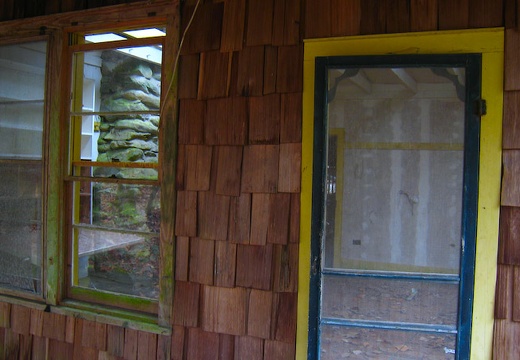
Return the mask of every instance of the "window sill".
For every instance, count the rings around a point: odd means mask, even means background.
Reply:
[[[50,306],[50,312],[54,313],[112,325],[163,335],[171,335],[171,328],[165,327],[158,325],[158,320],[157,316],[141,313],[134,311],[124,310],[111,308],[104,306],[99,306],[83,302],[71,300],[64,300],[59,306]]]
[[[47,305],[41,299],[41,302],[37,300],[34,300],[18,297],[3,294],[1,295],[0,296],[0,302],[6,303],[14,305],[19,305],[32,309],[43,311],[47,308]]]

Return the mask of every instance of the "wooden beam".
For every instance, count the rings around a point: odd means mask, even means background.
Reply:
[[[370,81],[363,72],[359,72],[353,76],[347,79],[356,85],[362,90],[369,95],[372,91],[372,87]]]
[[[393,68],[395,69],[391,69],[391,70],[398,78],[404,85],[404,86],[410,90],[415,93],[417,93],[417,82],[413,78],[405,69],[401,68]]]

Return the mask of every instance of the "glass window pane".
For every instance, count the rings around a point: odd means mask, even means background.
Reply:
[[[37,42],[0,46],[0,158],[21,158],[40,159],[42,154],[42,133],[43,129],[46,55],[46,42]]]
[[[75,224],[77,243],[76,249],[77,257],[74,267],[77,278],[74,285],[150,298],[156,298],[158,294],[160,207],[160,187],[145,185],[104,183],[83,181],[75,183],[79,190],[78,218]]]
[[[82,225],[90,225],[101,226],[105,228],[130,230],[135,231],[153,233],[157,234],[159,231],[160,213],[160,190],[158,186],[145,185],[90,182],[76,182],[79,187],[79,202],[78,204],[80,216],[75,224]]]
[[[450,334],[440,334],[404,331],[382,330],[355,328],[345,328],[337,326],[323,326],[321,332],[321,344],[320,355],[322,360],[353,359],[403,359],[416,360],[420,359],[429,360],[446,360],[455,358],[455,349],[456,335]]]
[[[83,228],[78,228],[78,258],[77,262],[78,286],[154,299],[158,298],[159,242],[158,236]]]
[[[81,150],[78,156],[83,160],[89,160],[101,162],[135,162],[158,163],[158,140],[161,85],[161,63],[162,49],[156,45],[147,47],[121,48],[112,50],[83,52],[75,54],[76,71],[84,76],[75,82],[74,91],[82,94],[80,103],[78,98],[73,98],[72,108],[74,116],[72,120],[82,123],[74,124],[77,132],[81,132]]]
[[[159,152],[158,147],[161,98],[161,68],[162,54],[161,39],[150,40],[157,43],[144,46],[128,47],[123,40],[111,49],[76,52],[74,58],[71,110],[72,152],[72,175],[83,179],[74,183],[74,241],[72,285],[156,299],[158,294],[160,207],[160,189],[155,184],[158,179]],[[84,47],[89,48],[89,42],[101,42],[107,40],[97,36],[86,36]],[[84,180],[86,178],[125,179],[123,183]],[[133,35],[123,33],[118,34],[122,40]]]
[[[0,218],[0,286],[4,286],[41,294],[41,273],[42,211],[41,195],[42,171],[40,162],[30,162],[26,164],[0,163]]]
[[[46,41],[0,46],[0,180],[0,255],[0,286],[37,294],[42,294],[42,173],[43,169],[42,155],[46,58]]]
[[[456,326],[457,322],[458,294],[459,289],[457,284],[428,281],[404,280],[376,278],[331,276],[324,276],[322,292],[323,292],[322,317],[355,320],[367,320],[447,325]]]

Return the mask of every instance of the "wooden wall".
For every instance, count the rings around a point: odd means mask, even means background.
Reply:
[[[175,288],[172,336],[158,335],[37,310],[18,305],[0,304],[0,350],[6,358],[42,358],[46,352],[52,359],[119,359],[289,359],[294,357],[295,349],[299,231],[301,151],[301,114],[303,38],[507,26],[504,122],[504,165],[495,340],[495,358],[508,359],[520,352],[520,189],[520,70],[520,34],[517,30],[519,4],[510,0],[204,0],[199,8],[185,39],[180,58],[178,151]],[[50,1],[0,0],[0,21],[126,2],[116,0]],[[188,0],[183,4],[182,21],[184,27],[195,6],[196,0]]]

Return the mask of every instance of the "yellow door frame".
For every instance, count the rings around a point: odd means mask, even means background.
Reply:
[[[491,359],[494,315],[495,284],[496,280],[501,172],[501,154],[503,93],[504,33],[502,28],[489,29],[393,34],[306,40],[304,44],[304,66],[302,148],[302,173],[299,278],[297,340],[296,359],[307,359],[310,275],[311,267],[311,219],[312,195],[314,97],[315,58],[321,56],[379,55],[390,54],[437,54],[482,53],[482,98],[487,101],[487,114],[481,117],[480,160],[475,276],[473,315],[472,314],[471,359]]]

